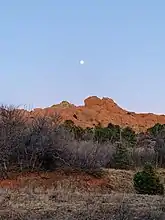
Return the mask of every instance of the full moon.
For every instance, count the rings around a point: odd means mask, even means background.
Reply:
[[[80,64],[83,65],[84,64],[84,60],[80,60]]]

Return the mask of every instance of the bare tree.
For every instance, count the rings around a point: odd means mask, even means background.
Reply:
[[[26,120],[24,116],[24,111],[19,110],[17,109],[13,106],[6,106],[2,105],[0,108],[0,160],[1,174],[5,173],[7,174],[11,160],[12,160],[13,152],[17,153],[18,158],[19,154],[17,150],[18,146],[22,143],[22,133],[26,128],[25,124]]]

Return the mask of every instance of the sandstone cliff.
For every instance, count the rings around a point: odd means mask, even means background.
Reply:
[[[91,96],[84,100],[84,106],[76,106],[65,101],[59,104],[43,109],[35,109],[29,113],[33,116],[40,114],[52,114],[57,113],[61,115],[63,121],[66,120],[72,120],[75,124],[80,126],[84,128],[87,127],[93,127],[99,123],[103,126],[107,126],[109,122],[115,124],[122,126],[129,126],[137,131],[144,131],[148,128],[153,126],[157,123],[165,124],[165,115],[158,115],[150,113],[146,114],[135,114],[137,113],[127,111],[118,106],[112,99],[108,98],[103,98],[101,99],[95,96]]]

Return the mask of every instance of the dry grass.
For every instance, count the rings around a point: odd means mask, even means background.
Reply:
[[[31,219],[56,220],[54,219],[63,220],[72,220],[76,219],[83,220],[87,219],[96,220],[129,220],[133,219],[140,220],[161,220],[165,219],[162,215],[165,208],[165,198],[160,196],[148,196],[136,195],[133,190],[132,181],[133,175],[133,171],[107,170],[103,170],[101,176],[93,177],[93,174],[90,175],[85,173],[69,172],[71,173],[62,172],[50,173],[37,175],[25,175],[21,177],[22,181],[22,185],[18,186],[14,189],[9,189],[1,188],[0,193],[0,220],[17,219],[29,220]],[[159,172],[163,173],[163,169]]]
[[[56,187],[60,184],[66,185],[67,182],[69,184],[68,188],[74,187],[81,189],[82,192],[91,191],[89,192],[104,193],[120,192],[131,193],[135,192],[134,191],[132,182],[134,171],[129,171],[110,169],[105,169],[89,171],[71,170],[58,170],[54,172],[42,173],[24,174],[20,176],[14,176],[9,180],[0,181],[0,187],[17,188],[22,188],[27,187],[34,188],[44,186],[45,188]]]
[[[88,219],[101,219],[105,219],[120,220],[129,219],[128,215],[142,217],[138,219],[145,219],[143,215],[147,215],[151,213],[158,216],[162,213],[162,207],[165,207],[165,198],[157,196],[142,196],[133,194],[115,193],[108,194],[83,192],[77,188],[71,187],[68,182],[64,182],[58,185],[58,187],[52,188],[46,190],[41,188],[26,188],[14,190],[4,190],[1,192],[0,207],[1,207],[0,214],[0,219],[46,219],[57,219],[61,220],[66,219],[81,219],[79,220]]]

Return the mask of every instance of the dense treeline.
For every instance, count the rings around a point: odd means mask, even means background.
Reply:
[[[153,166],[164,167],[165,165],[165,125],[156,124],[155,126],[149,129],[144,133],[137,134],[129,127],[122,128],[118,125],[108,124],[108,126],[103,128],[100,124],[93,128],[89,128],[83,129],[75,125],[72,121],[68,120],[62,124],[60,116],[56,114],[39,116],[27,120],[24,114],[24,111],[20,111],[12,106],[0,106],[0,166],[1,176],[6,177],[10,171],[15,171],[19,172],[26,171],[52,170],[58,167],[66,166],[83,169],[93,169],[101,167],[107,167],[125,169],[132,169],[143,166],[146,162],[150,162]]]

